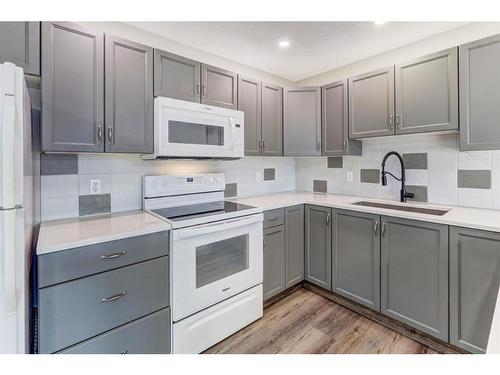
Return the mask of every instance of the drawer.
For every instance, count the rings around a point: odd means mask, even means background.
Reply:
[[[168,256],[155,259],[46,288],[39,290],[39,347],[41,353],[53,353],[166,307],[169,303],[168,272]]]
[[[106,271],[158,257],[167,255],[169,246],[168,233],[164,231],[146,235],[138,236],[81,247],[71,249],[57,252],[45,254],[38,256],[38,286],[41,288],[78,278]]]
[[[280,208],[278,209],[270,210],[264,212],[264,219],[263,228],[265,229],[284,224],[284,208]]]
[[[145,317],[137,320],[76,345],[59,353],[66,354],[169,354],[171,345],[170,322],[170,312],[168,307]]]

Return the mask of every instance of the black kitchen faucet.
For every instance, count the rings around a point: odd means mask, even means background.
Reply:
[[[414,193],[408,192],[406,190],[405,179],[406,181],[405,174],[405,169],[403,160],[401,156],[398,152],[394,151],[389,151],[384,157],[382,163],[381,179],[383,187],[387,185],[387,181],[386,174],[388,174],[397,180],[401,181],[400,202],[406,202],[407,198],[414,198]],[[385,165],[387,158],[392,155],[395,155],[399,159],[401,166],[401,178],[398,178],[393,174],[389,172],[385,171]]]

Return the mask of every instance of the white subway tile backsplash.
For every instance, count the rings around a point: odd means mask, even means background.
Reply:
[[[79,195],[66,197],[46,198],[41,198],[41,212],[42,220],[46,221],[47,220],[65,219],[79,216]]]
[[[463,151],[458,153],[458,169],[481,170],[485,169],[490,170],[492,166],[492,156],[491,151]]]
[[[80,175],[93,174],[101,174],[99,175],[108,174],[111,172],[111,166],[110,155],[102,154],[79,154],[78,157],[78,172]]]
[[[111,179],[111,175],[107,174],[84,174],[78,176],[79,184],[79,195],[91,195],[90,188],[90,179],[99,179],[101,182],[101,190],[99,194],[104,194],[111,193],[112,183]]]
[[[115,192],[111,193],[111,212],[119,212],[126,211],[137,210],[142,208],[142,191],[125,191],[123,192]]]
[[[429,181],[428,174],[428,170],[426,169],[416,170],[418,169],[410,169],[406,170],[406,183],[409,185],[416,185],[427,186]]]
[[[111,181],[111,193],[128,192],[137,192],[142,193],[142,186],[143,174],[137,173],[121,173],[119,174],[114,174],[110,175]]]
[[[78,175],[41,175],[41,198],[75,197],[79,195]]]
[[[482,208],[491,208],[492,204],[492,199],[491,190],[487,189],[477,189],[459,188],[458,191],[458,202],[457,202],[459,206],[473,207]]]

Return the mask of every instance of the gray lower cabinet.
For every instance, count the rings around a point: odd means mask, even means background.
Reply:
[[[277,294],[285,289],[285,280],[284,275],[285,271],[284,266],[285,240],[285,229],[283,225],[279,225],[264,230],[264,239],[263,250],[264,254],[263,259],[264,268],[263,277],[263,295],[265,300]]]
[[[349,138],[364,138],[368,137],[392,135],[394,132],[394,66],[349,78]]]
[[[166,308],[145,317],[139,319],[69,348],[58,353],[65,354],[169,354],[171,350],[170,315],[170,309]]]
[[[105,118],[106,143],[105,148],[106,152],[153,153],[153,48],[113,36],[105,35],[105,101],[106,105]]]
[[[262,96],[262,107],[261,111],[262,121],[262,143],[261,154],[264,156],[283,156],[283,88],[263,82],[261,83]]]
[[[372,214],[353,211],[333,210],[332,221],[332,291],[380,312],[380,216]]]
[[[331,208],[312,205],[305,205],[305,280],[306,280],[330,291],[331,287],[331,278],[332,274],[331,249],[332,234],[331,221]]]
[[[285,267],[285,288],[290,287],[304,280],[304,205],[298,205],[285,208],[285,257],[284,261]]]
[[[261,81],[241,76],[238,77],[238,110],[243,111],[244,113],[244,136],[245,146],[244,151],[246,156],[256,156],[261,155],[262,147],[262,118],[261,113],[262,107],[261,92]]]
[[[395,128],[396,134],[404,134],[458,129],[458,68],[457,47],[419,58],[404,64],[396,65],[395,70],[395,93],[396,103]]]
[[[322,155],[329,156],[356,155],[361,155],[362,147],[361,141],[349,140],[348,129],[348,83],[346,79],[323,86],[322,89],[322,149]]]
[[[232,109],[237,109],[237,74],[223,69],[205,64],[201,64],[201,102],[205,104]]]
[[[381,312],[440,339],[448,342],[448,226],[439,224],[382,216],[381,224]]]
[[[154,49],[154,95],[196,102],[200,102],[201,94],[201,63],[187,58],[164,51],[158,49]]]
[[[25,74],[40,75],[40,22],[5,22],[0,22],[0,63],[6,62],[10,62],[22,68]]]
[[[500,63],[500,35],[497,35],[459,46],[460,106],[460,150],[491,150],[500,149],[500,128],[497,123],[500,116],[499,96],[500,74],[498,67]]]
[[[500,234],[466,228],[450,227],[450,342],[455,345],[474,353],[485,353],[489,335],[500,283]]]
[[[61,22],[42,22],[42,62],[41,66],[42,76],[42,151],[84,152],[104,152],[103,124],[104,119],[104,33],[82,27],[73,23]]]
[[[302,87],[300,88],[288,88],[284,90],[284,128],[283,132],[284,144],[284,156],[321,156],[321,92],[320,87]]]

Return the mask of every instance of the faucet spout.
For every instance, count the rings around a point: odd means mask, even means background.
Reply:
[[[406,192],[406,185],[405,168],[403,159],[399,153],[395,151],[389,151],[384,157],[382,162],[381,181],[382,185],[385,186],[387,185],[387,179],[386,175],[391,175],[394,179],[401,181],[400,202],[406,202],[407,198],[414,198],[414,193]],[[397,157],[400,163],[401,167],[401,177],[399,178],[390,172],[386,171],[385,168],[386,160],[392,155]]]

